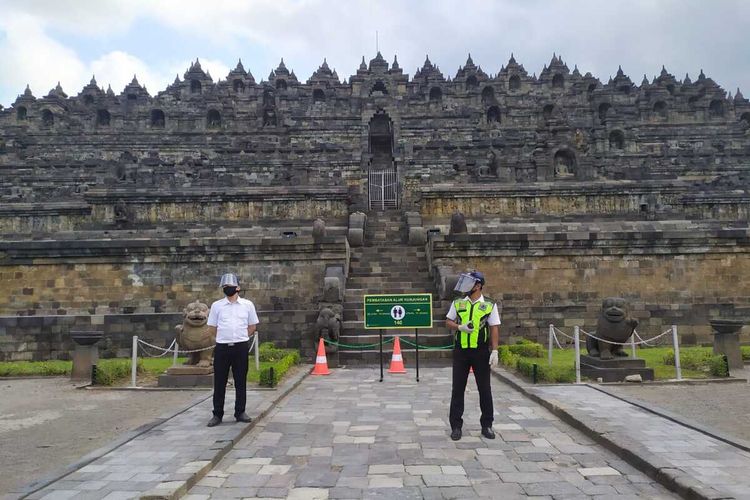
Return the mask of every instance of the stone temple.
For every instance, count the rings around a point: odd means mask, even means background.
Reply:
[[[711,342],[709,320],[716,317],[743,318],[750,312],[750,102],[738,91],[732,96],[705,75],[677,79],[663,68],[658,77],[635,84],[621,69],[605,83],[568,65],[557,55],[535,76],[512,57],[496,74],[488,74],[469,57],[454,75],[445,75],[429,58],[411,77],[379,54],[343,81],[325,61],[305,83],[282,63],[259,82],[241,63],[217,82],[196,62],[164,90],[152,95],[135,79],[118,94],[93,80],[73,96],[58,86],[39,98],[28,87],[9,108],[0,111],[0,359],[55,359],[70,355],[70,330],[104,331],[106,352],[127,354],[132,334],[162,345],[171,341],[185,305],[196,299],[209,303],[219,297],[218,276],[231,270],[240,276],[245,296],[255,301],[261,314],[261,337],[312,354],[319,312],[324,306],[336,315],[343,343],[368,343],[376,337],[362,328],[362,297],[364,293],[433,292],[436,320],[445,317],[453,275],[474,267],[488,275],[487,295],[503,303],[501,337],[545,338],[548,324],[594,326],[602,297],[626,296],[645,337],[677,324],[683,344]],[[419,336],[422,343],[444,345],[451,340],[441,322]],[[364,349],[339,353],[348,362],[369,357]],[[455,211],[465,216],[466,232],[450,225]]]

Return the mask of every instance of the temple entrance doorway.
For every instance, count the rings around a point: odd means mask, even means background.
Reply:
[[[369,152],[370,160],[368,168],[368,182],[369,208],[376,210],[385,210],[389,208],[398,208],[399,202],[399,185],[393,153],[393,132],[392,121],[385,111],[380,110],[374,115],[369,124]]]

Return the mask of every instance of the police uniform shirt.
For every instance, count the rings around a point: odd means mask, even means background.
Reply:
[[[230,344],[249,340],[248,331],[248,327],[259,323],[259,321],[254,304],[249,300],[240,297],[233,303],[226,297],[213,303],[210,309],[207,324],[217,328],[216,344]]]
[[[488,326],[496,326],[501,324],[501,321],[498,309],[497,304],[495,303],[489,316],[487,322]],[[446,318],[455,322],[457,318],[457,313],[455,307],[455,301],[452,301],[450,307],[450,308],[446,316]],[[479,302],[485,302],[483,295],[480,295],[476,301],[472,301],[467,297],[473,304]]]

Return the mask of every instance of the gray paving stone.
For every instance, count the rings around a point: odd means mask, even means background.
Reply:
[[[207,476],[225,480],[211,493],[211,498],[229,497],[244,488],[246,497],[279,497],[285,492],[291,498],[370,498],[374,499],[423,498],[526,498],[530,495],[542,498],[589,498],[593,495],[619,495],[616,485],[630,485],[633,489],[622,492],[650,499],[653,495],[675,498],[662,488],[643,481],[643,476],[635,475],[636,482],[630,483],[627,473],[616,478],[621,482],[597,482],[613,478],[609,476],[584,477],[577,470],[584,467],[619,467],[622,461],[517,392],[493,380],[498,439],[490,441],[479,437],[479,410],[476,389],[469,386],[466,397],[465,438],[458,442],[450,441],[448,434],[447,410],[450,398],[450,368],[429,368],[422,370],[419,385],[407,378],[387,378],[382,384],[362,381],[375,380],[379,373],[370,369],[336,369],[328,378],[309,377],[269,415],[265,422],[242,439]],[[189,493],[206,494],[196,486]],[[366,438],[368,442],[354,442]]]

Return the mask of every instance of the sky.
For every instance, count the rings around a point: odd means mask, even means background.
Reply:
[[[662,66],[682,80],[687,72],[694,81],[701,70],[732,94],[738,87],[750,98],[750,45],[746,36],[750,20],[750,0],[735,0],[377,0],[0,0],[0,104],[8,108],[29,83],[35,97],[46,95],[59,81],[67,94],[76,96],[94,75],[98,84],[119,94],[135,75],[153,96],[182,74],[197,57],[215,80],[224,78],[240,59],[257,80],[265,79],[281,60],[304,82],[325,59],[342,79],[355,73],[363,55],[368,61],[376,55],[376,46],[390,63],[396,54],[402,69],[412,77],[427,55],[450,78],[470,55],[488,73],[497,73],[512,53],[529,73],[539,73],[555,52],[573,69],[574,65],[606,82],[621,66],[635,83],[659,74]]]

